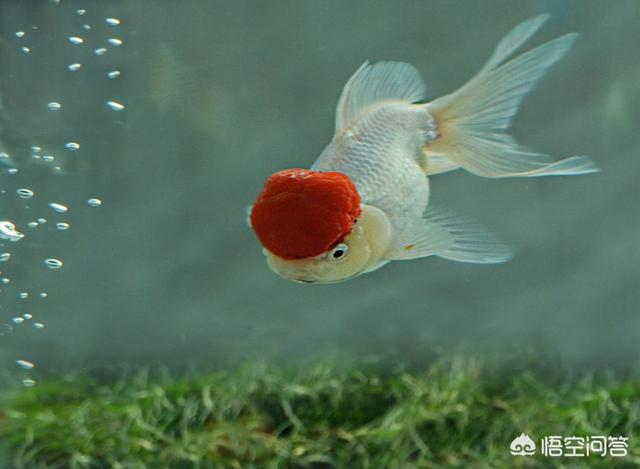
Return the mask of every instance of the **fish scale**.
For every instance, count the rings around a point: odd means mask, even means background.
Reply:
[[[315,170],[342,172],[350,177],[358,189],[363,202],[377,207],[385,211],[392,219],[399,220],[411,215],[420,216],[427,205],[429,192],[429,185],[424,173],[417,163],[417,159],[422,157],[422,149],[427,140],[428,133],[431,129],[432,118],[425,109],[409,103],[392,102],[383,104],[365,114],[351,127],[341,134],[337,134],[311,167]]]

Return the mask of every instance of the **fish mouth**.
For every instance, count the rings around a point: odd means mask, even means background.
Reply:
[[[335,284],[350,280],[360,275],[360,273],[357,273],[350,276],[341,279],[329,280],[310,280],[299,278],[288,278],[296,283],[311,284],[321,284],[319,285],[328,284]]]
[[[292,280],[297,283],[310,284],[316,283],[314,282],[316,281],[303,279],[294,278],[290,280]]]

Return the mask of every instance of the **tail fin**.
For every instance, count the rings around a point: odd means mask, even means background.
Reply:
[[[501,40],[490,58],[477,75],[455,92],[435,100],[425,105],[436,121],[440,135],[424,149],[428,160],[431,154],[451,159],[451,169],[460,166],[466,170],[479,176],[495,178],[506,177],[524,177],[558,175],[576,175],[597,172],[597,168],[590,158],[583,156],[575,156],[555,162],[547,155],[532,152],[521,146],[506,132],[522,100],[532,89],[548,68],[565,55],[578,35],[573,32],[546,43],[508,61],[506,60],[535,33],[550,16],[541,15],[521,23]]]

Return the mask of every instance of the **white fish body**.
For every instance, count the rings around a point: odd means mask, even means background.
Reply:
[[[506,132],[522,100],[549,67],[563,56],[571,46],[577,34],[566,34],[510,60],[511,55],[549,18],[546,14],[524,21],[500,41],[493,54],[478,74],[455,92],[424,104],[426,87],[413,65],[397,62],[364,63],[345,85],[337,107],[335,136],[313,165],[312,170],[341,172],[350,177],[361,196],[364,220],[369,217],[379,219],[374,225],[382,228],[380,233],[365,233],[376,255],[350,266],[347,257],[333,267],[330,257],[286,261],[267,255],[271,268],[285,277],[309,281],[339,281],[377,268],[392,260],[403,260],[434,255],[463,262],[494,263],[506,261],[511,255],[511,250],[480,225],[470,220],[428,207],[429,187],[427,176],[462,168],[477,175],[494,178],[587,174],[598,170],[588,157],[576,156],[554,162],[549,156],[532,152],[520,146]],[[357,242],[349,250],[359,249]]]

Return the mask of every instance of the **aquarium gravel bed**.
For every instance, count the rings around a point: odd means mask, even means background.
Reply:
[[[372,360],[346,364],[328,360],[287,367],[251,364],[234,370],[203,374],[150,369],[113,373],[71,374],[63,378],[41,379],[35,386],[1,393],[0,435],[5,463],[12,467],[106,467],[123,468],[168,467],[262,468],[347,467],[351,468],[440,467],[639,467],[640,446],[634,443],[640,428],[640,381],[635,375],[617,376],[603,372],[586,372],[569,376],[560,367],[459,355],[437,359],[424,366],[403,366]],[[627,457],[592,455],[588,457],[511,456],[510,442],[523,432],[538,442],[545,435],[584,436],[623,435],[629,438]]]

